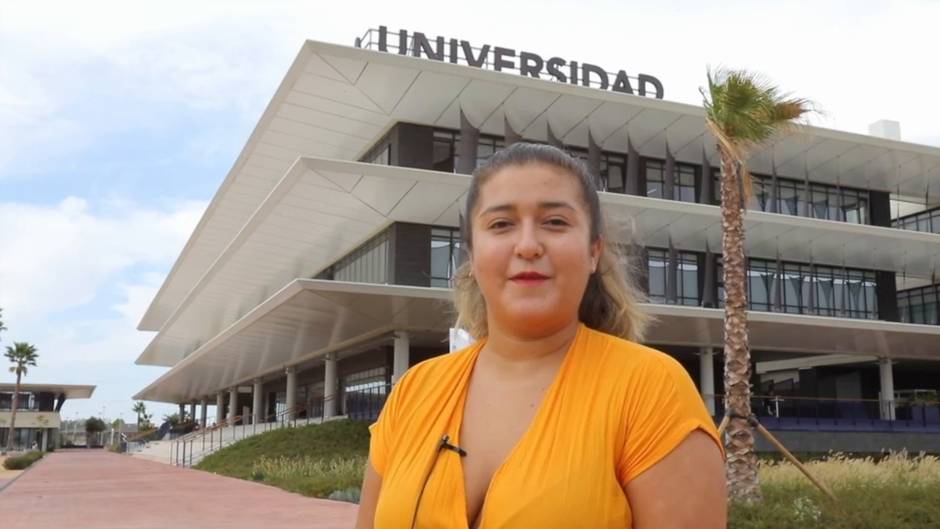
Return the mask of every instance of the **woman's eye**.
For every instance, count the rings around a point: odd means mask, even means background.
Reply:
[[[568,222],[564,219],[560,218],[553,218],[547,220],[546,223],[553,226],[567,226]]]
[[[499,229],[504,228],[509,226],[511,224],[507,221],[503,220],[498,220],[491,223],[490,222],[489,228],[492,229]]]

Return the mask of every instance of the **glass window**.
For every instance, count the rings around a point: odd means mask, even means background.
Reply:
[[[436,287],[449,287],[451,279],[458,265],[460,248],[460,238],[459,229],[447,228],[433,228],[431,234],[431,272],[430,285]]]
[[[664,250],[656,250],[650,249],[648,252],[648,259],[649,269],[648,274],[649,296],[650,301],[661,303],[666,303],[666,273],[668,258],[668,253]]]
[[[649,197],[660,198],[664,198],[664,163],[659,161],[651,160],[647,160],[645,164],[646,188],[646,195]]]

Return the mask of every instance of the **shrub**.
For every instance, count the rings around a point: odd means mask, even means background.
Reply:
[[[8,470],[22,470],[28,467],[43,457],[44,453],[40,451],[31,451],[18,456],[7,458],[4,462],[3,466]]]

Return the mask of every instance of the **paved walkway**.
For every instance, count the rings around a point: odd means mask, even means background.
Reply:
[[[0,493],[0,525],[5,529],[58,529],[70,527],[84,529],[163,529],[169,527],[186,527],[202,529],[294,529],[300,527],[314,529],[350,529],[354,524],[357,508],[354,504],[308,498],[265,485],[101,451],[60,451],[48,455]]]

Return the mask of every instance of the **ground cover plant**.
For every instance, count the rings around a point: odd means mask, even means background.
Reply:
[[[764,501],[758,504],[733,503],[730,512],[729,529],[800,529],[815,528],[838,529],[917,529],[940,528],[940,458],[933,456],[910,456],[902,452],[879,458],[855,458],[838,454],[807,463],[810,472],[830,488],[839,502],[833,504],[792,465],[786,462],[764,462],[760,469],[761,490]]]
[[[3,462],[4,468],[8,470],[22,470],[28,467],[43,457],[44,453],[40,451],[31,451],[20,455],[6,458]]]
[[[834,454],[810,460],[810,454],[799,454],[812,473],[832,490],[839,502],[835,506],[792,465],[770,454],[762,461],[759,473],[763,502],[756,504],[734,503],[730,506],[729,529],[940,529],[940,458],[933,456],[914,456],[898,453],[885,456],[852,457]],[[263,483],[309,496],[357,502],[368,453],[369,435],[366,422],[339,420],[320,425],[276,430],[246,439],[207,457],[196,468]]]

